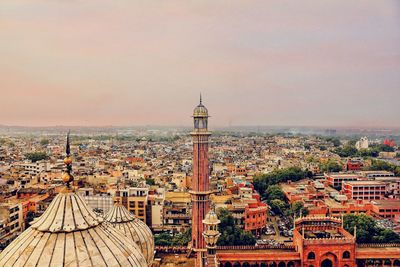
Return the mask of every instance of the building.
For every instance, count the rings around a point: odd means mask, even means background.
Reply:
[[[265,203],[259,202],[255,202],[257,203],[249,203],[247,207],[245,208],[244,217],[245,218],[244,225],[244,230],[253,232],[253,233],[257,235],[261,234],[263,229],[265,229],[265,228],[267,224],[267,217],[268,207]]]
[[[369,141],[367,137],[363,137],[358,141],[356,142],[355,146],[357,150],[366,149],[370,148],[369,147]]]
[[[98,194],[94,194],[94,192],[93,188],[79,188],[78,193],[85,201],[87,205],[98,213],[103,214],[107,214],[109,210],[113,207],[114,204],[113,197],[109,194],[102,193]]]
[[[296,219],[293,231],[293,243],[275,246],[264,245],[252,246],[233,246],[219,247],[215,246],[220,233],[216,231],[219,221],[215,215],[211,214],[204,222],[209,228],[204,235],[207,242],[208,253],[207,258],[208,266],[233,267],[316,267],[333,267],[382,266],[400,266],[400,245],[396,244],[356,244],[356,236],[357,230],[355,227],[353,233],[349,233],[344,229],[340,218],[325,217],[306,217]]]
[[[356,174],[324,174],[326,180],[329,186],[336,188],[341,188],[342,184],[342,182],[347,181],[356,181],[360,179],[360,176]]]
[[[209,146],[208,139],[211,134],[208,130],[208,117],[209,117],[207,108],[202,104],[202,100],[200,95],[200,103],[194,110],[193,114],[194,124],[194,128],[191,134],[193,142],[193,173],[191,191],[190,191],[192,198],[192,240],[191,245],[196,254],[196,266],[200,267],[204,266],[205,254],[206,251],[205,246],[205,242],[203,236],[204,226],[202,222],[209,209],[209,196],[211,192],[209,185],[209,173],[208,150]]]
[[[117,190],[115,194],[114,201],[120,203],[127,208],[129,212],[134,213],[135,217],[141,220],[146,223],[146,215],[148,199],[148,193],[149,189],[146,187],[128,187],[130,188],[121,189]]]
[[[379,181],[344,181],[342,188],[343,193],[350,199],[369,200],[376,200],[384,198],[387,191],[387,187],[385,182]]]
[[[163,221],[162,229],[165,230],[175,231],[182,232],[188,229],[192,224],[191,203],[192,199],[190,194],[186,192],[165,192],[165,198],[162,217]]]
[[[14,240],[21,231],[23,231],[24,225],[24,221],[22,207],[21,203],[1,203],[0,206],[0,251],[4,249],[10,242]]]
[[[349,159],[346,164],[346,170],[349,171],[361,171],[364,165],[361,159]]]

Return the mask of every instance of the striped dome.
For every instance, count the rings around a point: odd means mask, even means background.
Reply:
[[[196,106],[193,112],[193,117],[208,117],[208,111],[206,107],[201,103],[197,106]]]
[[[107,266],[148,266],[144,257],[137,245],[131,242],[122,234],[114,229],[107,226],[86,204],[81,197],[69,190],[65,190],[57,195],[48,208],[41,217],[32,223],[32,225],[0,253],[0,266],[86,266],[90,267]]]
[[[132,215],[129,212],[123,205],[117,203],[110,210],[105,217],[105,219],[112,228],[118,229],[125,234],[128,239],[132,240],[140,247],[142,252],[145,257],[148,264],[151,265],[154,259],[154,239],[151,231],[147,225],[141,220],[137,219]]]

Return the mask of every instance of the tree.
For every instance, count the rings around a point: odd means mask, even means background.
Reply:
[[[261,175],[255,177],[253,183],[256,190],[265,198],[266,196],[266,190],[269,186],[274,185],[291,180],[292,181],[298,181],[304,178],[313,176],[310,172],[304,171],[300,168],[294,167],[289,168],[280,170],[276,170],[270,173]]]
[[[47,139],[41,139],[40,141],[40,145],[43,146],[47,146],[49,144],[49,140]]]
[[[324,164],[320,164],[320,170],[323,172],[338,172],[343,170],[343,166],[336,161],[332,160],[329,160],[328,162]]]
[[[377,226],[373,218],[364,214],[355,215],[351,214],[352,215],[344,215],[344,227],[348,232],[353,233],[354,231],[354,226],[358,227],[357,228],[357,243],[385,243],[400,242],[400,236],[396,233],[389,229],[384,229]]]
[[[300,216],[300,213],[303,216],[307,216],[309,212],[307,208],[305,208],[303,202],[301,201],[296,201],[291,204],[290,212],[292,216],[293,215]]]
[[[235,221],[231,213],[226,209],[220,209],[217,211],[218,217],[221,222],[219,225],[219,232],[222,234],[218,240],[217,245],[221,246],[236,245],[255,245],[256,240],[251,232],[246,232],[242,229],[235,225]]]
[[[146,184],[151,186],[154,185],[155,185],[155,180],[151,178],[147,178],[149,179],[146,179]]]
[[[271,200],[275,199],[284,200],[285,198],[284,192],[282,190],[278,185],[272,185],[267,188],[266,193],[267,200]]]
[[[29,153],[25,154],[25,157],[33,162],[36,162],[41,160],[45,160],[49,158],[49,156],[44,152],[31,152],[33,153]]]
[[[287,204],[283,201],[279,199],[274,199],[269,202],[269,206],[270,205],[272,211],[276,214],[285,214],[287,210]]]

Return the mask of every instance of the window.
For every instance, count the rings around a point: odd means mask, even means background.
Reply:
[[[343,251],[343,259],[349,259],[350,257],[350,252],[349,251],[345,251],[344,253]]]
[[[313,252],[309,252],[308,255],[308,257],[306,258],[311,259],[315,259],[315,253]]]

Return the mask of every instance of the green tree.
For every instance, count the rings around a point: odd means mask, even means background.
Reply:
[[[147,178],[149,179],[146,179],[146,184],[151,186],[154,185],[155,185],[155,180],[151,178]]]
[[[320,164],[320,168],[321,172],[338,172],[343,170],[343,166],[339,163],[338,162],[333,160],[329,160],[328,162],[324,164]]]
[[[295,167],[280,170],[276,170],[270,173],[257,176],[254,179],[253,184],[256,190],[265,198],[266,196],[266,190],[269,186],[274,185],[291,180],[292,181],[297,181],[307,177],[311,177],[313,175],[307,171],[303,171],[302,169]]]
[[[40,145],[43,146],[47,146],[49,144],[49,140],[47,139],[41,139],[40,141]]]
[[[217,211],[218,217],[221,222],[219,225],[219,232],[222,234],[218,240],[217,245],[221,246],[238,245],[255,245],[256,240],[251,232],[246,232],[242,229],[235,225],[235,221],[231,213],[226,209],[220,209]]]
[[[276,214],[286,214],[287,210],[287,204],[283,201],[279,199],[274,199],[269,202],[269,206],[270,205],[272,211]]]
[[[356,215],[350,214],[352,215],[344,215],[344,227],[348,232],[353,233],[354,231],[354,226],[358,227],[357,228],[357,243],[385,243],[400,242],[400,236],[396,233],[389,229],[379,228],[373,218],[367,215],[363,214]]]
[[[302,217],[303,216],[307,216],[309,212],[307,208],[305,208],[303,202],[301,201],[296,201],[291,204],[290,212],[292,216],[294,213],[294,215],[299,216],[301,212]]]
[[[49,156],[44,152],[31,152],[33,153],[29,153],[25,154],[25,157],[33,162],[36,162],[41,160],[45,160],[49,158]]]
[[[271,200],[275,199],[284,200],[285,198],[284,192],[282,190],[278,185],[272,185],[267,188],[266,193],[267,200]]]

